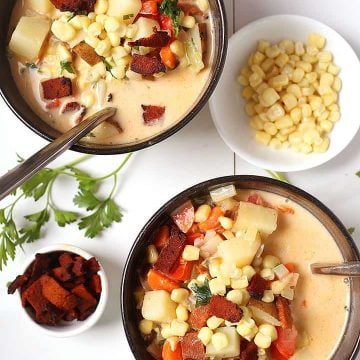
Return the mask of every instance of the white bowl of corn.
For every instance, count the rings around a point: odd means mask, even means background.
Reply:
[[[278,15],[260,19],[244,27],[232,36],[230,40],[227,60],[221,80],[210,101],[211,113],[218,131],[225,142],[234,152],[249,162],[262,168],[278,171],[296,171],[308,169],[322,164],[339,154],[352,140],[359,128],[357,87],[360,80],[360,64],[356,54],[344,38],[328,26],[310,18],[293,15]]]

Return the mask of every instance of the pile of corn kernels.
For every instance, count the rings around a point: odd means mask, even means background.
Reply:
[[[274,149],[289,148],[302,153],[308,154],[314,152],[319,153],[327,151],[330,143],[328,136],[335,124],[340,118],[340,111],[338,103],[338,95],[342,86],[341,80],[338,76],[340,69],[333,61],[333,54],[325,50],[326,40],[321,34],[311,33],[308,38],[307,44],[286,39],[275,45],[261,39],[258,43],[256,52],[251,55],[248,61],[248,66],[241,70],[237,80],[243,87],[242,96],[246,101],[245,110],[250,119],[250,126],[257,131],[255,137],[257,142]]]

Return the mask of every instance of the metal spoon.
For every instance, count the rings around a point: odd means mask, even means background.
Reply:
[[[99,111],[84,120],[67,132],[63,134],[19,165],[11,170],[0,178],[0,201],[26,181],[42,168],[44,167],[68,149],[101,123],[112,116],[116,114],[116,108],[109,107]]]
[[[354,262],[340,263],[315,263],[310,265],[311,271],[315,274],[332,275],[336,275],[350,277],[360,277],[360,261],[352,261]]]

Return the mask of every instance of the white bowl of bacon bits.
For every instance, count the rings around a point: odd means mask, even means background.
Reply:
[[[18,275],[8,288],[8,293],[12,294],[18,290],[26,318],[47,334],[57,337],[67,337],[79,334],[92,327],[102,315],[105,307],[108,295],[108,283],[105,273],[97,259],[82,249],[69,245],[53,245],[41,249],[34,255],[30,257],[24,268],[23,275]]]

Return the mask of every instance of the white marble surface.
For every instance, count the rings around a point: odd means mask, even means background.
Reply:
[[[0,274],[0,359],[27,360],[40,359],[52,360],[63,359],[74,360],[79,357],[90,360],[97,360],[101,357],[108,359],[133,359],[122,328],[119,301],[121,275],[128,251],[139,230],[147,220],[167,199],[191,185],[210,178],[235,173],[267,175],[264,171],[251,166],[237,157],[234,163],[234,155],[225,145],[217,134],[210,117],[209,111],[206,107],[195,120],[173,137],[151,148],[137,153],[119,178],[120,184],[117,199],[124,209],[125,213],[123,222],[111,228],[102,237],[91,240],[84,238],[74,225],[61,229],[50,221],[41,240],[24,247],[25,253],[19,251],[15,261],[10,263]],[[108,305],[102,318],[93,329],[77,337],[65,339],[58,339],[45,336],[37,332],[23,320],[16,296],[6,296],[6,283],[17,275],[25,258],[42,246],[66,241],[81,247],[97,256],[103,264],[110,280],[110,293]],[[293,13],[311,16],[332,26],[347,38],[356,50],[360,52],[360,31],[357,27],[360,5],[359,1],[319,0],[290,1],[286,0],[225,0],[229,17],[229,27],[232,31],[259,17],[280,13]],[[355,172],[360,169],[360,157],[357,144],[360,139],[358,135],[348,149],[330,163],[310,171],[291,174],[289,178],[296,185],[310,192],[332,208],[346,226],[360,226],[357,215],[360,210],[360,179],[355,176]],[[16,164],[16,151],[26,158],[46,143],[20,123],[0,100],[0,132],[2,136],[0,144],[0,175]],[[96,174],[105,173],[116,166],[123,156],[107,156],[90,160],[84,164],[83,168]],[[72,183],[60,180],[56,188],[57,200],[62,206],[71,205],[71,192],[75,190]],[[68,151],[55,164],[63,163],[80,155]],[[26,203],[18,212],[19,218],[30,210]],[[360,227],[354,236],[359,241]]]

